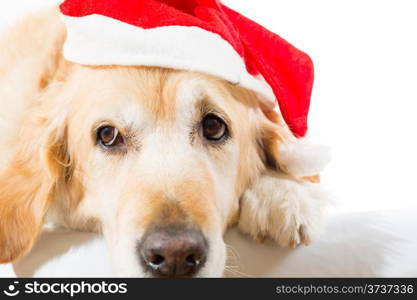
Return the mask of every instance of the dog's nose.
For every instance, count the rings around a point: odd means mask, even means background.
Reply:
[[[145,235],[139,247],[140,256],[145,267],[154,277],[190,277],[195,275],[202,267],[206,261],[207,249],[207,243],[201,231],[193,229],[171,229],[160,229],[151,231]]]

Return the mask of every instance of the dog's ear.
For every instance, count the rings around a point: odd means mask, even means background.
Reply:
[[[28,121],[23,128],[19,144],[7,168],[0,173],[0,264],[13,261],[24,255],[31,249],[42,226],[45,214],[59,187],[66,179],[66,170],[69,163],[65,142],[65,126],[56,122],[52,122],[46,118],[36,117],[32,121]]]
[[[6,72],[2,78],[3,87],[7,87],[1,94],[3,102],[11,101],[25,107],[32,107],[24,123],[20,126],[20,134],[11,145],[16,145],[11,151],[11,156],[7,165],[0,168],[0,263],[13,261],[27,253],[31,248],[41,228],[45,214],[61,182],[65,181],[68,175],[66,166],[69,162],[67,155],[65,143],[65,118],[61,111],[54,107],[48,100],[54,90],[58,89],[56,82],[62,82],[69,73],[71,64],[62,58],[62,46],[65,39],[65,29],[59,17],[58,8],[52,10],[38,13],[26,18],[8,30],[1,38],[0,43],[2,50],[0,58],[0,67]],[[14,132],[13,124],[17,124],[13,118],[9,123],[6,117],[5,127],[10,123]]]
[[[265,162],[268,168],[282,171],[297,180],[315,182],[319,182],[320,178],[319,174],[330,159],[330,150],[326,146],[311,144],[302,139],[299,139],[294,136],[280,115],[275,110],[263,110],[264,117],[261,126],[260,140]]]

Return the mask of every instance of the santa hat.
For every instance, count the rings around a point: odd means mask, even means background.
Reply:
[[[67,28],[67,39],[64,46],[64,57],[70,61],[86,65],[135,65],[164,67],[202,72],[217,76],[235,84],[257,92],[266,107],[271,109],[278,103],[282,116],[295,137],[302,138],[307,132],[307,120],[314,75],[312,62],[308,55],[297,49],[277,35],[227,7],[217,0],[66,0],[60,6],[62,18]],[[319,172],[324,158],[316,159],[317,151],[321,152],[323,148],[307,147],[299,141],[300,147],[291,146],[291,153],[283,149],[283,156],[304,166],[303,171],[292,169],[293,175],[308,176]],[[305,168],[306,164],[313,167],[308,172]]]

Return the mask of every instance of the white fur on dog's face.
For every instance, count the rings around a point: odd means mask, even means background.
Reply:
[[[140,264],[137,249],[142,236],[151,225],[190,223],[201,230],[208,243],[209,251],[205,265],[197,276],[221,276],[224,270],[226,251],[222,236],[225,229],[238,212],[238,200],[245,187],[262,164],[258,153],[254,125],[258,111],[234,99],[221,82],[198,74],[160,70],[100,70],[80,69],[78,76],[71,77],[64,90],[72,108],[67,116],[68,128],[68,151],[75,165],[74,174],[83,187],[83,195],[76,208],[76,219],[92,220],[98,223],[108,242],[117,274],[121,276],[147,276]],[[227,124],[230,137],[218,144],[211,144],[203,139],[200,129],[202,118],[209,113],[219,115]],[[118,129],[125,138],[126,148],[120,151],[106,150],[97,143],[96,134],[98,127],[110,125]],[[95,82],[101,83],[95,88]]]

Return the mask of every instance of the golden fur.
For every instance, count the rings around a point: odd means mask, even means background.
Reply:
[[[207,75],[159,68],[131,67],[85,67],[65,61],[61,54],[66,32],[54,9],[31,16],[7,31],[0,40],[0,104],[2,108],[0,117],[0,263],[14,261],[27,253],[33,245],[46,219],[74,229],[101,231],[118,254],[134,242],[119,237],[141,235],[151,224],[187,222],[195,224],[218,246],[212,247],[214,252],[221,252],[221,236],[227,227],[238,223],[241,229],[257,238],[271,237],[283,245],[293,245],[311,240],[305,226],[313,226],[304,213],[293,209],[289,217],[286,208],[272,205],[256,209],[273,210],[268,214],[280,232],[259,223],[257,215],[246,209],[252,205],[245,192],[250,189],[261,195],[256,186],[265,172],[281,173],[286,167],[281,164],[278,150],[279,144],[294,138],[278,114],[259,107],[257,96],[252,92]],[[229,120],[233,141],[222,148],[208,148],[196,135],[189,146],[181,130],[186,125],[180,125],[189,115],[191,121],[201,118],[200,109],[205,104],[225,114]],[[117,126],[123,135],[128,136],[128,151],[124,156],[115,154],[102,155],[94,143],[94,129],[104,122]],[[221,275],[221,259],[214,267],[207,267],[206,276]],[[130,275],[141,274],[138,270],[126,272],[128,261],[120,269],[121,274]],[[204,91],[204,97],[195,101],[192,89]],[[286,177],[295,188],[304,188],[304,183]],[[274,194],[274,186],[279,181],[269,181]],[[317,182],[318,176],[304,179]],[[136,125],[138,118],[147,121]],[[274,201],[281,202],[280,193]],[[298,222],[286,222],[287,218]]]

